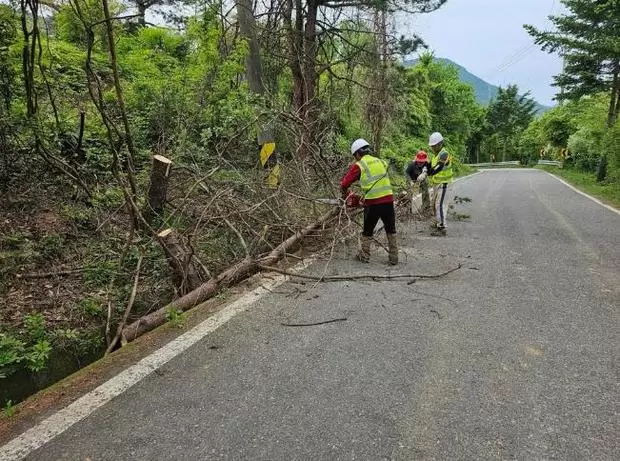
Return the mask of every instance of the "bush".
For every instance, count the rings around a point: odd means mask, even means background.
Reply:
[[[27,314],[24,319],[24,329],[20,338],[4,333],[0,333],[0,379],[8,377],[23,368],[25,368],[33,372],[38,372],[45,368],[52,349],[50,344],[46,337],[45,320],[41,314]]]
[[[609,176],[613,179],[620,180],[620,122],[617,121],[613,127],[608,130],[603,139],[603,147],[604,151],[607,155],[609,163]]]

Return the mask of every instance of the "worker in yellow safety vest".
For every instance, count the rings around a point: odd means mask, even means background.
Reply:
[[[434,153],[431,163],[431,168],[428,173],[430,177],[430,182],[433,188],[432,202],[435,212],[435,216],[431,224],[431,235],[446,235],[446,215],[448,200],[448,187],[454,180],[453,162],[451,156],[444,147],[444,139],[441,133],[435,132],[430,135],[429,140],[429,145]]]
[[[381,218],[387,235],[388,243],[389,264],[394,265],[398,264],[398,251],[396,231],[396,222],[393,198],[393,193],[386,162],[371,155],[372,150],[368,142],[363,139],[356,139],[351,146],[351,152],[356,160],[341,181],[342,196],[345,200],[350,197],[349,187],[358,180],[362,194],[361,204],[364,208],[364,223],[358,259],[363,262],[369,262],[371,242],[376,225]]]

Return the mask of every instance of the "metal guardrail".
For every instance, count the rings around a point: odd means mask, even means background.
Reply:
[[[546,165],[562,167],[564,162],[552,160],[542,160],[542,159],[538,161],[538,165]]]
[[[519,166],[521,162],[517,161],[507,161],[503,162],[496,162],[468,164],[466,165],[473,167],[491,167],[498,166],[496,167],[507,166]]]

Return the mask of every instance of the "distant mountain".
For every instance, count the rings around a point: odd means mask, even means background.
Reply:
[[[493,98],[497,95],[499,89],[498,87],[487,82],[475,75],[471,73],[466,69],[458,64],[446,58],[435,58],[437,61],[448,64],[454,65],[458,70],[461,81],[470,84],[474,89],[476,97],[479,103],[483,105],[488,105]],[[552,108],[551,107],[540,104],[537,101],[536,105],[538,114],[543,113]],[[407,60],[402,63],[406,67],[412,67],[418,62],[417,58],[413,60]]]

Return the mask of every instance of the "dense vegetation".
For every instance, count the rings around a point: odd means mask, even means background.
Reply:
[[[391,16],[396,10],[423,13],[440,7],[444,0],[419,0],[339,6],[339,2],[264,2],[252,9],[252,2],[190,1],[166,3],[154,26],[148,19],[164,2],[120,2],[106,0],[24,1],[0,5],[0,185],[2,189],[0,213],[0,380],[33,371],[34,388],[59,378],[48,374],[55,353],[76,363],[102,353],[112,343],[118,326],[159,308],[238,261],[261,256],[302,227],[316,220],[326,207],[309,206],[308,198],[337,195],[337,181],[350,161],[350,140],[367,136],[383,157],[389,159],[397,176],[434,129],[444,131],[455,157],[465,160],[469,138],[478,130],[485,110],[476,103],[472,89],[459,81],[457,71],[425,54],[418,65],[408,70],[397,63],[423,44],[419,37],[394,37],[389,33]],[[173,161],[164,211],[148,208],[150,164],[155,153]],[[196,280],[181,277],[170,262],[171,250],[156,235],[165,228],[173,229],[188,258],[177,265],[196,268]],[[263,164],[258,161],[262,143],[275,140],[276,150]],[[3,386],[2,400],[21,395]],[[181,324],[179,311],[171,310],[167,316]]]
[[[522,154],[530,153],[535,145],[545,148],[546,155],[559,158],[567,157],[567,166],[585,172],[596,173],[598,182],[606,181],[617,185],[620,181],[620,126],[617,122],[620,111],[620,2],[613,0],[561,0],[568,13],[550,18],[557,29],[551,32],[538,30],[530,25],[525,27],[543,50],[563,55],[564,65],[562,73],[555,77],[554,85],[558,87],[557,99],[564,103],[531,124],[520,141]]]

